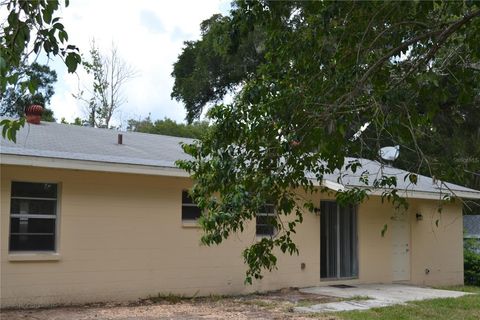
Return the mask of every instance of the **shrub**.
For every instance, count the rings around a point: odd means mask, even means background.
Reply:
[[[465,284],[472,285],[480,286],[480,241],[477,239],[466,239],[464,243],[464,280]]]

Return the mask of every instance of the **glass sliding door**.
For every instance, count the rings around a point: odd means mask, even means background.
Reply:
[[[320,234],[321,238],[321,260],[320,258],[321,266],[320,270],[321,272],[321,278],[337,278],[337,269],[338,256],[337,239],[338,233],[337,229],[338,225],[338,219],[337,207],[334,202],[321,202],[321,230]]]
[[[358,275],[357,240],[357,226],[356,207],[351,205],[346,207],[339,206],[339,241],[340,269],[340,278],[350,278],[359,276]]]
[[[321,201],[321,228],[320,232],[321,252],[320,259],[321,275],[321,279],[330,279],[353,278],[358,276],[357,232],[357,215],[355,206],[341,206],[332,201]]]

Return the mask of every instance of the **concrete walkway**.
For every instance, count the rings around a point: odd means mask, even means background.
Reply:
[[[306,307],[295,307],[294,310],[298,312],[331,312],[357,310],[364,310],[372,308],[389,306],[399,304],[404,304],[410,301],[443,298],[454,298],[469,294],[464,292],[443,290],[419,287],[397,284],[377,284],[375,285],[356,285],[352,288],[340,288],[327,286],[321,287],[315,287],[300,289],[301,292],[351,299],[357,297],[367,297],[371,298],[367,300],[356,300],[318,304]]]

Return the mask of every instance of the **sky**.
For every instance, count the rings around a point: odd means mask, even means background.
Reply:
[[[143,118],[151,114],[152,119],[162,119],[166,117],[179,121],[184,121],[186,113],[182,104],[170,98],[173,81],[171,76],[172,66],[181,52],[184,41],[200,39],[199,23],[216,13],[228,13],[230,6],[230,0],[72,0],[67,8],[62,8],[58,13],[69,35],[69,42],[80,48],[80,52],[87,55],[93,38],[102,52],[108,52],[114,42],[122,59],[136,70],[137,76],[126,83],[124,92],[127,100],[114,117],[116,125],[125,124],[126,120]],[[75,117],[86,118],[85,104],[71,96],[89,87],[90,78],[81,68],[74,74],[68,74],[65,65],[57,59],[48,62],[49,66],[58,73],[58,81],[49,108],[53,109],[55,117],[59,120],[63,117],[72,122]]]

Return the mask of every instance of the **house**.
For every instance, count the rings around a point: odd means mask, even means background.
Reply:
[[[462,198],[480,199],[480,192],[449,183],[443,184],[420,175],[417,185],[410,185],[402,179],[406,172],[368,160],[360,160],[371,174],[397,175],[400,192],[409,198],[409,210],[397,211],[390,203],[381,201],[381,191],[373,191],[367,200],[357,206],[339,207],[334,201],[334,193],[360,184],[357,175],[346,170],[340,183],[337,179],[340,173],[331,174],[315,184],[332,190],[311,196],[320,209],[320,214],[306,213],[295,238],[300,250],[299,256],[279,255],[278,269],[251,285],[244,285],[245,267],[241,253],[243,249],[261,237],[270,235],[272,231],[267,222],[275,210],[267,205],[244,232],[233,236],[219,246],[207,247],[200,245],[201,230],[195,220],[201,213],[186,193],[193,181],[173,163],[178,159],[187,159],[178,143],[189,139],[49,123],[28,124],[17,133],[17,143],[1,140],[0,242],[1,270],[1,307],[16,307],[132,300],[160,293],[189,295],[238,294],[283,288],[339,284],[380,283],[398,282],[419,285],[451,285],[463,283],[463,251]],[[446,194],[458,198],[452,203],[440,203]],[[387,232],[381,235],[387,224]]]

